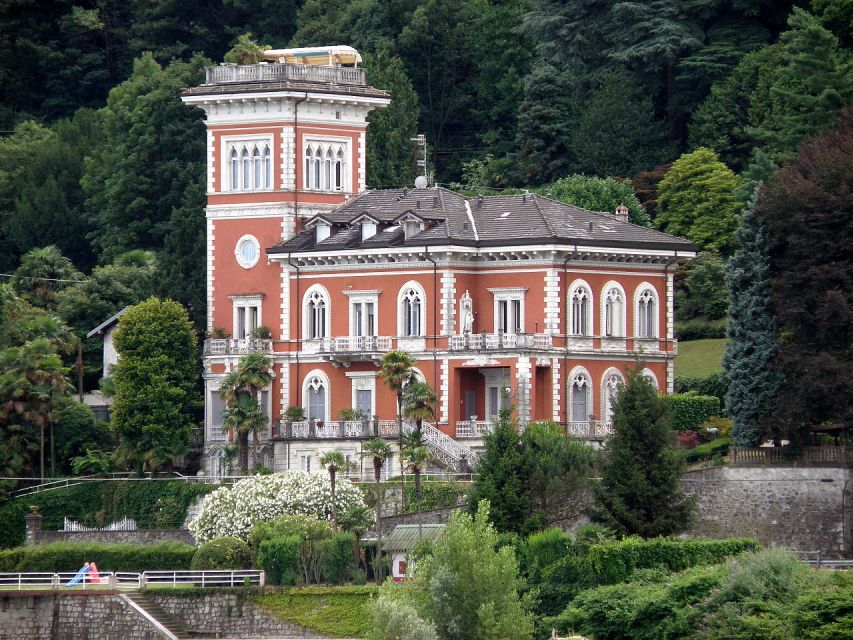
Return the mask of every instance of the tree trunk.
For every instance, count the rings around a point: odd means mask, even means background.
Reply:
[[[44,483],[45,479],[45,441],[44,426],[42,423],[40,426],[40,472],[41,482]]]
[[[238,433],[238,448],[239,462],[241,474],[244,476],[248,474],[248,433]]]
[[[381,476],[381,464],[374,461],[374,470],[376,486],[376,518],[377,540],[377,547],[375,555],[375,573],[377,584],[381,585],[383,581],[382,558],[382,538],[381,509],[382,503],[380,482]]]
[[[421,493],[421,469],[419,465],[412,468],[415,476],[415,492],[416,498],[418,502],[418,507],[420,511]]]
[[[252,435],[252,451],[253,471],[257,472],[258,464],[258,459],[257,455],[258,445],[258,432],[253,430]]]

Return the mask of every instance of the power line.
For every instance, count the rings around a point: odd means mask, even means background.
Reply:
[[[34,276],[26,276],[11,274],[4,273],[0,273],[0,277],[4,277],[9,278],[23,280],[40,280],[45,281],[60,282],[83,283],[88,282],[85,280],[70,279],[54,278],[50,278]]]

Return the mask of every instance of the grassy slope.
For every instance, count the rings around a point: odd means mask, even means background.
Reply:
[[[675,362],[675,376],[694,377],[704,377],[722,369],[721,361],[725,350],[726,339],[704,339],[678,343],[679,354]]]
[[[341,587],[309,587],[284,589],[254,597],[254,601],[265,610],[279,618],[299,625],[309,630],[334,637],[349,638],[365,638],[370,629],[370,616],[368,606],[372,595],[376,593],[377,588],[372,586],[343,586]]]

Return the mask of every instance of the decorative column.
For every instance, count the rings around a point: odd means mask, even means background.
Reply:
[[[36,546],[38,543],[39,537],[42,527],[43,516],[40,514],[38,506],[32,505],[30,507],[30,512],[25,516],[26,546]]]

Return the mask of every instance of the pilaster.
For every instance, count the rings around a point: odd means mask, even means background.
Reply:
[[[553,414],[552,418],[554,422],[561,422],[561,398],[563,385],[561,379],[561,360],[555,357],[551,359],[552,379],[552,408]]]
[[[560,333],[560,278],[558,270],[554,269],[549,269],[546,273],[544,279],[545,305],[545,333],[552,334],[556,334]]]

